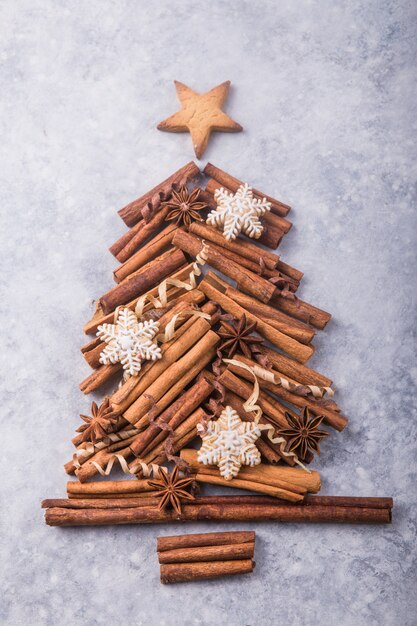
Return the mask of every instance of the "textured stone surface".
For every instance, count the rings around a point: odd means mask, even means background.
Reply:
[[[415,418],[412,389],[416,376],[412,334],[415,305],[415,116],[413,88],[416,55],[415,8],[413,1],[262,1],[220,2],[4,0],[0,5],[0,202],[1,210],[2,416],[0,560],[4,564],[0,617],[2,625],[86,625],[124,623],[155,626],[200,625],[411,625],[416,623]],[[176,110],[174,77],[201,91],[230,78],[234,87],[226,109],[246,130],[243,134],[215,136],[204,157],[293,206],[294,228],[281,247],[283,258],[306,272],[301,296],[333,312],[334,320],[316,341],[317,351],[312,363],[335,380],[341,404],[351,421],[347,430],[328,439],[316,466],[323,474],[323,494],[394,495],[396,502],[392,527],[369,527],[235,524],[228,529],[257,528],[256,572],[247,578],[164,587],[159,584],[155,536],[183,531],[182,526],[58,530],[44,526],[39,500],[64,495],[66,477],[61,467],[71,454],[70,437],[90,402],[76,389],[89,370],[77,351],[83,340],[81,326],[91,313],[93,298],[108,290],[115,261],[105,249],[125,230],[115,211],[193,157],[190,136],[158,133],[154,125]],[[187,526],[188,531],[222,530],[224,525]]]

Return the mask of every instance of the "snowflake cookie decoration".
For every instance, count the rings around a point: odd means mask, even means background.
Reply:
[[[254,466],[261,462],[261,455],[254,442],[260,437],[261,432],[257,424],[253,422],[243,422],[236,411],[231,406],[226,406],[217,421],[210,420],[207,424],[206,432],[200,435],[204,443],[198,453],[198,461],[204,464],[213,464],[218,465],[221,474],[226,480],[230,480],[237,475],[242,465]],[[198,425],[200,431],[205,430],[204,426]]]
[[[262,200],[254,197],[251,187],[247,183],[240,186],[234,195],[223,188],[215,190],[214,197],[217,203],[217,208],[209,213],[206,222],[215,227],[223,227],[223,234],[227,241],[236,239],[241,232],[252,238],[258,239],[262,235],[263,227],[259,218],[271,209],[271,203],[264,198]]]
[[[105,365],[119,363],[123,366],[125,378],[138,375],[144,360],[155,360],[161,358],[161,349],[153,340],[159,329],[159,323],[152,320],[139,322],[134,312],[127,308],[119,309],[115,325],[106,323],[98,326],[97,336],[108,345],[101,351],[99,362]]]

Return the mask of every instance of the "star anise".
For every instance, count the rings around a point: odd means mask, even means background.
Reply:
[[[264,343],[262,338],[250,334],[256,330],[256,322],[248,323],[244,313],[240,319],[234,319],[230,324],[224,321],[220,321],[221,328],[218,333],[223,340],[219,347],[219,351],[225,354],[228,358],[232,358],[239,349],[247,358],[252,358],[258,352],[257,348],[259,344]]]
[[[281,429],[279,433],[288,439],[287,450],[295,452],[303,459],[306,457],[309,450],[320,454],[319,446],[322,439],[328,436],[329,433],[319,430],[318,429],[323,420],[323,416],[318,416],[310,417],[308,408],[304,407],[302,415],[298,417],[294,417],[286,411],[285,415],[289,424],[289,428]]]
[[[120,414],[112,409],[109,398],[106,398],[99,407],[93,400],[91,410],[92,416],[79,415],[86,422],[75,431],[81,433],[82,433],[82,442],[90,442],[94,444],[103,439],[110,433],[114,431],[115,426],[119,420]]]
[[[184,489],[189,486],[194,482],[194,478],[179,478],[179,467],[175,467],[171,474],[161,469],[159,472],[159,480],[155,480],[149,481],[149,485],[159,492],[156,496],[161,498],[158,509],[164,509],[170,504],[178,514],[181,514],[181,500],[193,500],[195,496]]]
[[[186,227],[190,226],[193,220],[199,221],[203,221],[198,212],[207,207],[207,203],[197,201],[200,193],[200,188],[196,188],[190,193],[188,191],[186,186],[181,186],[177,191],[173,190],[172,193],[172,197],[167,201],[163,203],[163,206],[169,207],[171,209],[166,218],[166,220],[175,220],[177,225],[183,225]]]

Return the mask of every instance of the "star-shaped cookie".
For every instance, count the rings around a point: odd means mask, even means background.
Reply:
[[[169,132],[190,132],[197,158],[201,158],[207,146],[212,131],[233,132],[238,132],[243,130],[241,126],[222,111],[221,107],[226,99],[230,86],[230,81],[226,81],[203,94],[198,94],[181,82],[174,81],[181,108],[178,112],[158,124],[157,129]]]

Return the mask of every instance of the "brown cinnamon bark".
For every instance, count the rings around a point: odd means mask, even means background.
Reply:
[[[92,318],[84,327],[84,332],[87,334],[91,334],[96,332],[99,325],[106,323],[114,323],[114,313],[112,312],[106,315],[103,311],[99,299],[96,303],[95,311]],[[172,274],[169,278],[174,278],[183,281],[187,281],[192,270],[192,263],[191,263]],[[168,302],[186,293],[183,288],[173,287],[168,288],[167,297]],[[134,311],[139,298],[136,298],[124,306]],[[157,297],[159,285],[157,285],[146,293],[153,297]],[[155,308],[152,302],[147,302],[143,310],[145,312],[151,308]]]
[[[193,563],[217,561],[226,561],[233,560],[252,559],[254,555],[254,543],[246,543],[237,544],[202,546],[197,547],[179,548],[168,550],[158,553],[158,560],[160,564],[181,563]]]
[[[158,553],[183,548],[188,548],[208,546],[214,546],[238,544],[249,543],[254,543],[256,535],[255,531],[234,531],[230,532],[223,532],[203,533],[158,537],[157,540],[157,549]]]
[[[101,297],[100,301],[104,314],[108,314],[116,309],[116,307],[127,303],[159,284],[162,280],[186,264],[185,256],[181,250],[175,250],[167,256],[154,264],[147,270],[127,279]]]
[[[163,584],[186,582],[219,578],[225,576],[236,575],[249,573],[253,572],[254,562],[245,558],[240,560],[221,561],[190,563],[182,563],[162,564],[160,570],[160,579]]]
[[[275,268],[283,274],[296,281],[299,283],[302,279],[304,275],[304,273],[279,259]]]
[[[136,480],[106,481],[101,481],[84,484],[77,481],[67,481],[67,494],[69,498],[89,498],[93,496],[108,497],[116,498],[121,494],[136,495],[140,493],[152,491],[153,489],[149,484],[149,479]]]
[[[201,377],[190,389],[185,392],[144,431],[134,440],[130,447],[135,456],[148,453],[159,444],[168,436],[168,432],[162,429],[167,423],[174,430],[197,409],[199,405],[203,403],[213,390],[213,385],[205,377]]]
[[[206,176],[213,178],[225,187],[229,188],[231,191],[236,192],[239,186],[243,184],[240,180],[223,171],[210,163],[208,162],[203,171]],[[283,203],[271,197],[266,195],[252,187],[253,194],[260,198],[265,198],[272,204],[271,211],[274,213],[283,217],[287,215],[290,210],[290,206]]]
[[[259,302],[246,294],[244,294],[229,286],[224,294],[251,313],[265,320],[270,325],[287,335],[306,345],[311,342],[315,335],[315,330],[309,327],[279,311],[265,304]]]
[[[247,466],[242,466],[239,471],[238,478],[248,481],[274,485],[302,494],[319,492],[321,487],[320,474],[316,471],[307,472],[304,470],[291,467],[279,466],[273,466],[262,463],[253,467]],[[182,450],[180,455],[182,459],[188,463],[190,470],[194,473],[219,474],[219,470],[214,466],[204,465],[197,460],[198,452],[197,450],[187,448]],[[229,481],[232,487],[234,479]]]
[[[237,503],[233,496],[226,497],[215,496],[197,499],[191,503],[184,503],[182,512],[179,516],[174,510],[160,510],[150,507],[139,507],[128,509],[88,510],[90,509],[78,510],[59,508],[51,508],[46,511],[45,520],[48,525],[60,526],[123,524],[164,523],[179,521],[261,521],[329,523],[391,523],[392,500],[384,498],[383,508],[376,508],[374,498],[370,499],[365,498],[355,499],[351,506],[345,497],[340,505],[335,497],[327,497],[325,501],[320,502],[320,496],[308,497],[303,503],[295,504],[277,500],[273,503],[263,500],[256,500],[257,496],[245,496]]]
[[[275,370],[280,372],[282,376],[300,384],[307,384],[316,385],[320,387],[332,386],[332,380],[318,372],[284,355],[264,346],[260,346],[260,352],[268,358]]]
[[[307,407],[314,415],[323,416],[324,422],[336,429],[336,430],[341,431],[345,428],[348,422],[347,418],[341,414],[318,403],[317,400],[308,396],[301,396],[290,392],[286,390],[280,385],[266,381],[258,376],[258,381],[261,388],[265,389],[286,402],[301,408]],[[252,382],[253,378],[248,371],[233,364],[229,364],[230,371]],[[245,357],[237,356],[235,359],[253,367],[257,363]],[[270,373],[275,373],[272,369]]]
[[[148,222],[142,221],[137,225],[137,231],[134,235],[119,252],[115,255],[118,261],[122,263],[126,262],[139,248],[143,244],[161,228],[170,210],[168,206],[163,206]],[[114,246],[111,247],[110,251],[114,250]],[[119,242],[116,242],[115,246],[117,246]]]
[[[243,314],[251,322],[257,323],[256,329],[263,337],[288,354],[303,363],[307,361],[314,352],[314,348],[309,345],[305,345],[288,336],[271,326],[260,318],[249,312],[228,297],[215,287],[220,283],[212,272],[208,272],[203,280],[199,285],[199,289],[205,293],[208,298],[217,303],[226,311],[231,314],[236,318],[241,318]]]
[[[177,228],[176,224],[170,224],[144,246],[129,258],[126,262],[121,265],[113,272],[115,281],[119,283],[142,267],[151,260],[155,258],[165,250],[171,243],[174,232]]]
[[[270,305],[275,307],[293,317],[297,319],[313,326],[319,329],[324,329],[331,318],[331,314],[299,299],[293,300],[283,297],[279,293],[270,300]],[[240,290],[240,285],[238,282],[238,287]]]
[[[287,233],[292,226],[291,222],[284,218],[278,215],[271,211],[267,211],[261,218],[261,221],[264,227],[272,227],[276,229],[281,231],[283,235]],[[226,187],[213,179],[208,179],[206,186],[206,191],[210,193],[215,197],[215,190]],[[225,188],[232,193],[232,190],[228,187]]]
[[[264,267],[270,270],[275,270],[279,261],[279,256],[271,252],[264,250],[258,246],[246,240],[239,238],[233,241],[227,241],[220,231],[213,227],[201,222],[193,222],[189,228],[189,232],[196,235],[202,239],[212,242],[233,253],[250,261],[260,268]]]
[[[91,359],[90,365],[94,366],[97,362],[97,369],[80,384],[80,388],[83,393],[87,394],[97,389],[104,384],[109,381],[123,369],[120,363],[105,365],[99,363],[98,359],[104,347],[104,343],[100,341],[99,346],[93,350],[99,355],[95,362]],[[167,324],[175,314],[182,314],[177,320],[177,328],[172,341],[181,335],[181,328],[187,323],[183,321],[193,314],[189,303],[201,299],[196,290],[186,293],[187,299],[180,300],[165,314],[160,318],[159,323],[160,332],[163,333]],[[153,366],[162,361],[171,343],[172,342],[168,342],[161,347],[162,359],[146,363],[142,369],[140,377],[131,377],[135,379],[132,383],[130,378],[126,384],[131,384],[132,386],[139,385],[139,380],[145,379],[145,375]],[[119,408],[117,410],[125,410]]]
[[[239,478],[235,478],[229,481],[214,473],[206,471],[199,471],[195,476],[197,482],[221,486],[224,487],[238,488],[259,493],[292,502],[299,502],[303,500],[304,495],[283,488],[260,482],[256,482]]]
[[[159,497],[148,497],[159,492],[152,491],[141,495],[146,497],[125,497],[113,498],[109,497],[79,498],[44,500],[41,504],[42,508],[54,508],[56,507],[70,509],[113,509],[143,507],[157,507],[160,501]]]
[[[210,329],[196,344],[177,361],[168,367],[160,377],[156,380],[147,388],[146,393],[139,397],[124,413],[124,418],[139,428],[143,428],[147,424],[148,420],[147,414],[152,406],[151,396],[157,402],[169,388],[174,386],[175,382],[184,377],[188,378],[194,366],[200,371],[204,368],[207,363],[212,359],[215,353],[215,347],[219,341],[219,336]]]
[[[197,425],[202,422],[205,414],[204,410],[201,407],[196,410],[184,421],[177,426],[174,432],[172,443],[172,453],[175,454],[194,439],[195,439],[198,433],[197,429]],[[145,463],[149,464],[153,463],[160,465],[166,462],[168,458],[165,442],[163,442],[158,445],[151,448],[147,454],[141,458]]]
[[[147,364],[143,369],[141,377],[136,380],[129,379],[123,386],[112,395],[111,400],[112,406],[118,411],[122,412],[129,408],[167,369],[181,357],[211,329],[211,322],[201,317],[195,317],[184,323],[175,333],[171,341],[167,342],[163,347],[163,354],[161,359],[152,363]],[[202,308],[202,311],[211,315],[215,311],[215,306],[207,302]]]
[[[197,165],[191,161],[174,173],[169,177],[142,196],[121,209],[118,213],[127,226],[133,226],[138,220],[142,219],[141,211],[149,202],[151,205],[161,200],[161,193],[164,200],[170,194],[172,187],[184,185],[189,180],[199,175],[200,171]]]
[[[244,285],[247,291],[263,302],[268,302],[274,295],[277,290],[275,286],[267,280],[239,265],[233,261],[223,256],[220,250],[209,244],[207,247],[207,263],[219,271]],[[203,247],[203,240],[178,228],[173,238],[173,245],[193,256],[195,258],[201,251]]]

